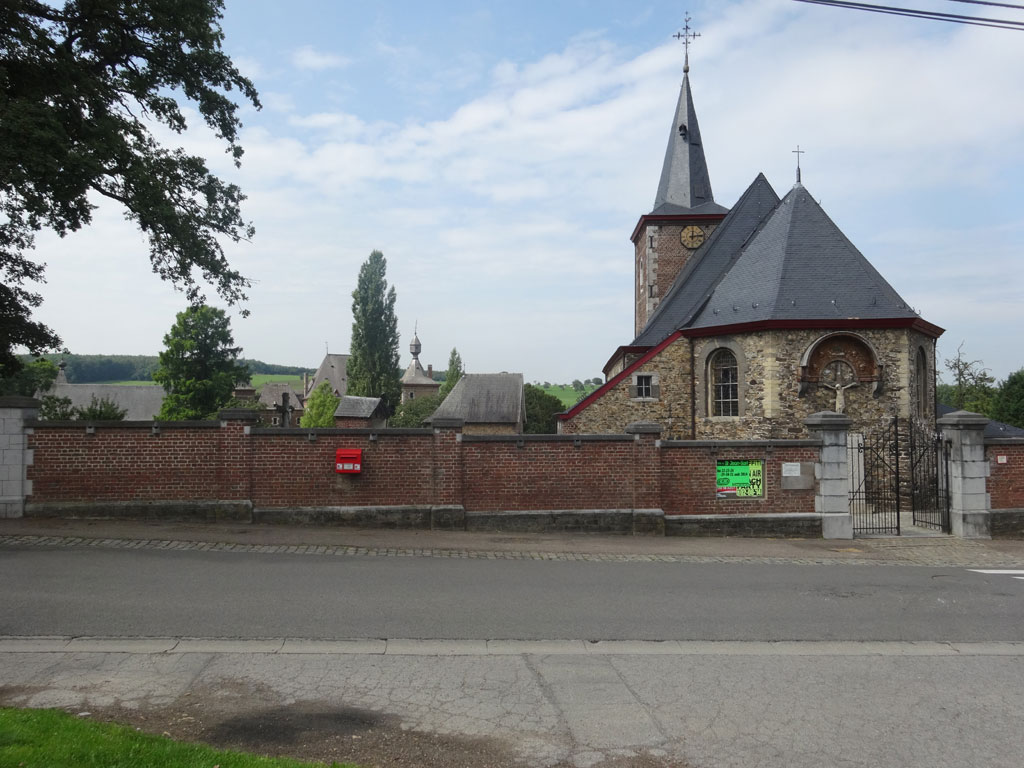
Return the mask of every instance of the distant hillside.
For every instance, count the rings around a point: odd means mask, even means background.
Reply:
[[[108,355],[48,354],[43,357],[57,364],[62,359],[66,364],[65,373],[70,383],[79,383],[152,381],[152,376],[158,365],[158,357],[142,355]],[[262,361],[242,358],[240,362],[246,365],[253,374],[269,374],[301,377],[304,372],[313,373],[315,369],[266,363]],[[34,357],[22,354],[21,359],[29,363]]]

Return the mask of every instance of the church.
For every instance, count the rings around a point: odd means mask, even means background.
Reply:
[[[868,433],[895,417],[935,424],[936,342],[944,330],[922,319],[856,248],[801,183],[798,161],[795,185],[781,197],[760,173],[730,210],[715,201],[690,85],[687,49],[682,80],[653,209],[640,217],[631,235],[635,262],[633,340],[613,351],[604,368],[606,383],[559,417],[559,432],[567,434],[622,433],[631,422],[659,423],[663,438],[695,440],[778,439],[808,437],[804,420],[815,412],[836,411],[853,420],[852,430]],[[692,35],[688,27],[681,37],[687,46]]]

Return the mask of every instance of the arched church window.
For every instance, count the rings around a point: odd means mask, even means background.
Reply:
[[[928,368],[927,359],[923,348],[919,348],[916,355],[915,370],[916,408],[918,416],[923,417],[928,417],[930,410],[928,396]]]
[[[735,355],[729,349],[719,349],[711,357],[709,361],[709,380],[712,387],[708,397],[711,402],[710,413],[714,416],[739,416],[739,406],[738,367]]]

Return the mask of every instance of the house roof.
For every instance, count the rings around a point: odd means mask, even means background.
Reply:
[[[498,373],[494,374],[464,374],[455,385],[442,403],[426,422],[441,418],[459,418],[468,423],[507,423],[518,424],[525,421],[524,379],[521,373]]]
[[[402,377],[401,382],[403,386],[410,386],[414,385],[423,386],[431,386],[440,387],[440,383],[435,381],[427,375],[417,357],[414,356]]]
[[[684,74],[677,105],[669,135],[662,171],[652,213],[658,214],[699,213],[724,213],[727,209],[718,205],[714,201],[698,123],[693,103],[688,74]]]
[[[377,397],[346,396],[347,395],[342,397],[334,414],[335,417],[356,418],[372,418],[381,404],[381,398]]]
[[[326,354],[315,374],[305,395],[309,395],[324,381],[329,381],[334,392],[340,396],[345,394],[347,390],[347,361],[350,355],[336,354]]]
[[[55,383],[47,394],[70,399],[73,407],[80,408],[88,407],[91,403],[93,396],[98,400],[106,399],[114,403],[118,408],[126,410],[125,419],[135,421],[154,420],[160,411],[165,394],[164,388],[157,385],[131,385]]]
[[[282,403],[282,395],[287,392],[289,396],[289,405],[296,409],[302,409],[302,399],[296,389],[290,384],[286,382],[268,382],[262,386],[257,400],[267,409],[272,409],[278,406]]]

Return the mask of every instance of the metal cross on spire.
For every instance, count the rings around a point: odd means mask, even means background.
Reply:
[[[692,18],[687,14],[684,20],[684,30],[673,35],[674,38],[681,41],[684,46],[685,51],[684,66],[684,73],[688,73],[689,69],[688,56],[688,50],[690,43],[701,34],[690,31],[689,23]]]
[[[796,181],[799,185],[801,182],[800,155],[806,152],[800,149],[798,144],[796,150],[791,151],[797,155]]]

